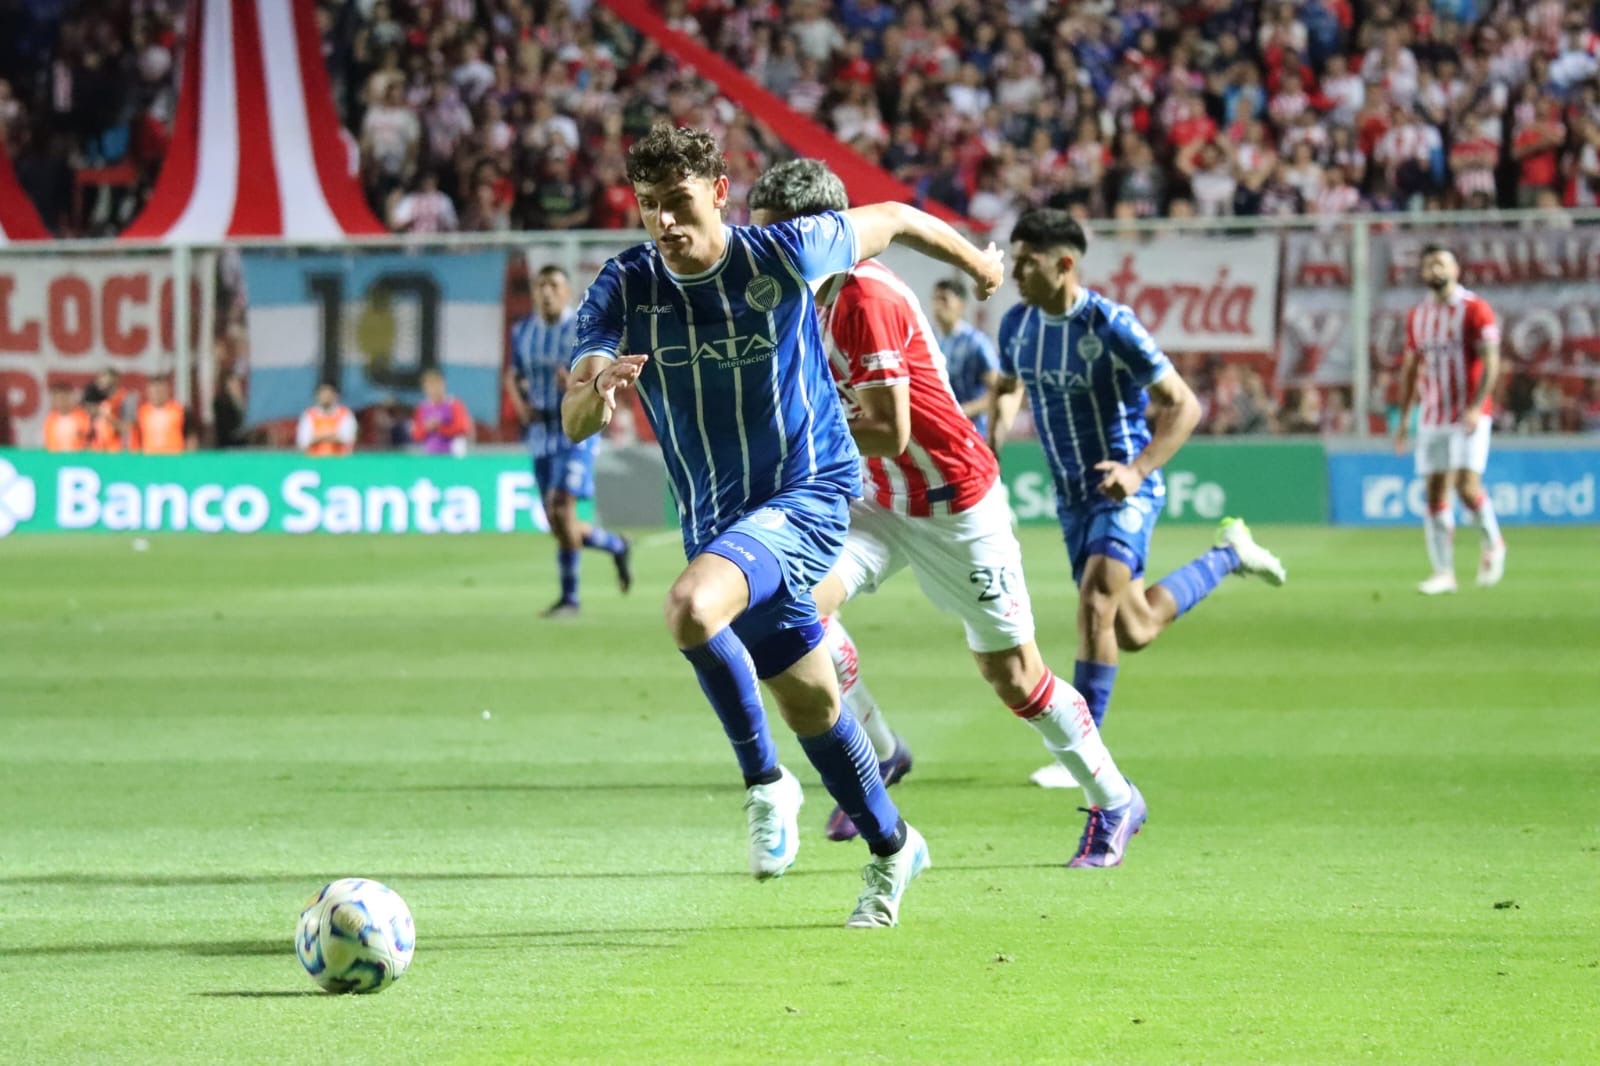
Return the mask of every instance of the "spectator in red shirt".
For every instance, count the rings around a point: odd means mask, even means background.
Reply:
[[[596,229],[631,229],[639,227],[641,220],[631,184],[627,182],[624,168],[614,160],[609,159],[601,162],[597,172],[598,178],[590,223]]]
[[[1533,206],[1541,190],[1556,188],[1558,181],[1558,154],[1566,139],[1566,127],[1560,119],[1560,102],[1544,97],[1537,106],[1537,117],[1517,131],[1513,143],[1513,158],[1518,162],[1518,206]]]

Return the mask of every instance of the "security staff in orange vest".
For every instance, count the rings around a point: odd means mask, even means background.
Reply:
[[[181,403],[173,399],[170,380],[163,378],[153,378],[148,382],[145,400],[138,406],[133,427],[133,448],[146,454],[174,454],[193,449],[197,442],[186,411]]]
[[[80,406],[74,389],[68,384],[58,382],[50,385],[51,407],[45,418],[43,438],[45,448],[52,452],[76,452],[85,450],[88,446],[91,432],[91,422],[89,414]]]
[[[296,442],[298,448],[310,456],[337,456],[350,454],[354,446],[357,433],[356,420],[348,408],[341,404],[338,389],[330,384],[322,384],[317,390],[316,403],[302,414],[297,427]]]
[[[89,450],[100,452],[119,452],[123,450],[123,440],[126,424],[122,415],[127,393],[119,386],[119,375],[115,370],[107,369],[100,372],[92,383],[85,388],[83,401],[91,419]]]

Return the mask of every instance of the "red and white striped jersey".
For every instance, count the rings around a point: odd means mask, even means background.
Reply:
[[[866,461],[870,495],[883,507],[914,517],[963,512],[982,500],[998,478],[998,463],[954,396],[936,335],[913,292],[896,274],[876,261],[866,261],[827,285],[821,294],[822,329],[832,372],[848,408],[854,408],[859,390],[909,384],[911,428],[907,451],[893,458],[872,457]]]
[[[1500,330],[1493,311],[1485,300],[1460,285],[1447,303],[1429,297],[1412,309],[1407,318],[1407,344],[1419,362],[1418,381],[1421,403],[1421,425],[1425,427],[1447,427],[1458,423],[1474,391],[1480,386],[1484,369],[1481,346],[1500,342]],[[1492,401],[1486,399],[1482,413],[1492,413]]]

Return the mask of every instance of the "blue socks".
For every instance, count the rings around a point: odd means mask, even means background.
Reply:
[[[1118,665],[1079,660],[1075,664],[1073,686],[1085,699],[1096,727],[1100,727],[1108,708],[1118,669]]]
[[[621,554],[625,549],[625,543],[622,537],[616,534],[597,526],[591,526],[589,533],[583,538],[583,547],[602,550],[614,555]]]
[[[705,644],[681,652],[695,669],[702,689],[716,713],[732,746],[748,787],[777,780],[778,756],[761,701],[754,666],[746,649],[730,627],[720,631]],[[875,760],[872,773],[877,773]]]
[[[561,602],[575,604],[579,602],[578,592],[580,567],[580,551],[558,548],[557,554],[561,593]],[[621,536],[597,526],[591,526],[582,543],[585,548],[602,550],[614,556],[620,556],[626,549],[626,542]]]
[[[882,780],[873,746],[856,719],[847,710],[842,710],[839,719],[833,728],[821,735],[797,738],[831,796],[856,825],[873,853],[880,856],[894,854],[903,846],[905,837],[903,824]]]
[[[579,565],[580,554],[577,550],[558,549],[557,555],[560,578],[561,602],[574,604],[578,603]]]
[[[1176,604],[1175,619],[1180,617],[1207,596],[1227,576],[1237,570],[1240,564],[1237,552],[1231,547],[1220,547],[1209,550],[1191,562],[1161,580],[1158,584],[1172,596]]]

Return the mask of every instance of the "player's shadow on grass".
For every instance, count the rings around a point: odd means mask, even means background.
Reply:
[[[682,946],[675,940],[630,940],[625,938],[672,938],[711,932],[737,932],[800,931],[836,928],[837,922],[751,924],[722,927],[686,927],[511,930],[483,933],[443,934],[427,938],[428,951],[481,951],[503,949],[508,943],[535,942],[554,948],[585,948],[670,950]],[[287,957],[295,951],[292,937],[279,939],[239,941],[136,941],[71,943],[0,947],[0,958],[39,958],[115,954],[171,953],[205,957]],[[302,994],[286,992],[208,991],[196,995],[225,996],[264,996]],[[303,994],[317,995],[313,989]]]
[[[195,996],[213,998],[289,998],[316,997],[339,998],[315,989],[279,990],[211,990],[194,992]]]
[[[440,793],[547,792],[560,793],[615,792],[623,793],[638,791],[743,794],[743,787],[720,780],[713,782],[591,782],[553,783],[543,782],[488,782],[336,787],[326,788],[327,792],[346,793],[379,792],[390,794],[398,792]],[[1014,780],[969,776],[923,775],[908,783],[925,788],[952,786],[966,788],[1030,789],[1035,787],[1019,779]]]
[[[16,885],[127,888],[194,887],[245,885],[318,885],[333,879],[328,871],[309,873],[209,874],[160,875],[77,872],[0,876],[0,885]],[[379,871],[366,876],[390,885],[421,881],[543,881],[709,879],[750,880],[750,873],[736,869],[690,871],[645,869],[608,871],[568,870],[529,872],[483,871]],[[1041,869],[1061,864],[1047,863],[942,863],[938,868],[941,875]],[[842,870],[831,865],[789,870],[783,877],[788,880],[821,876],[838,877]],[[849,849],[840,849],[837,854],[844,857]],[[7,950],[0,947],[0,957]]]

